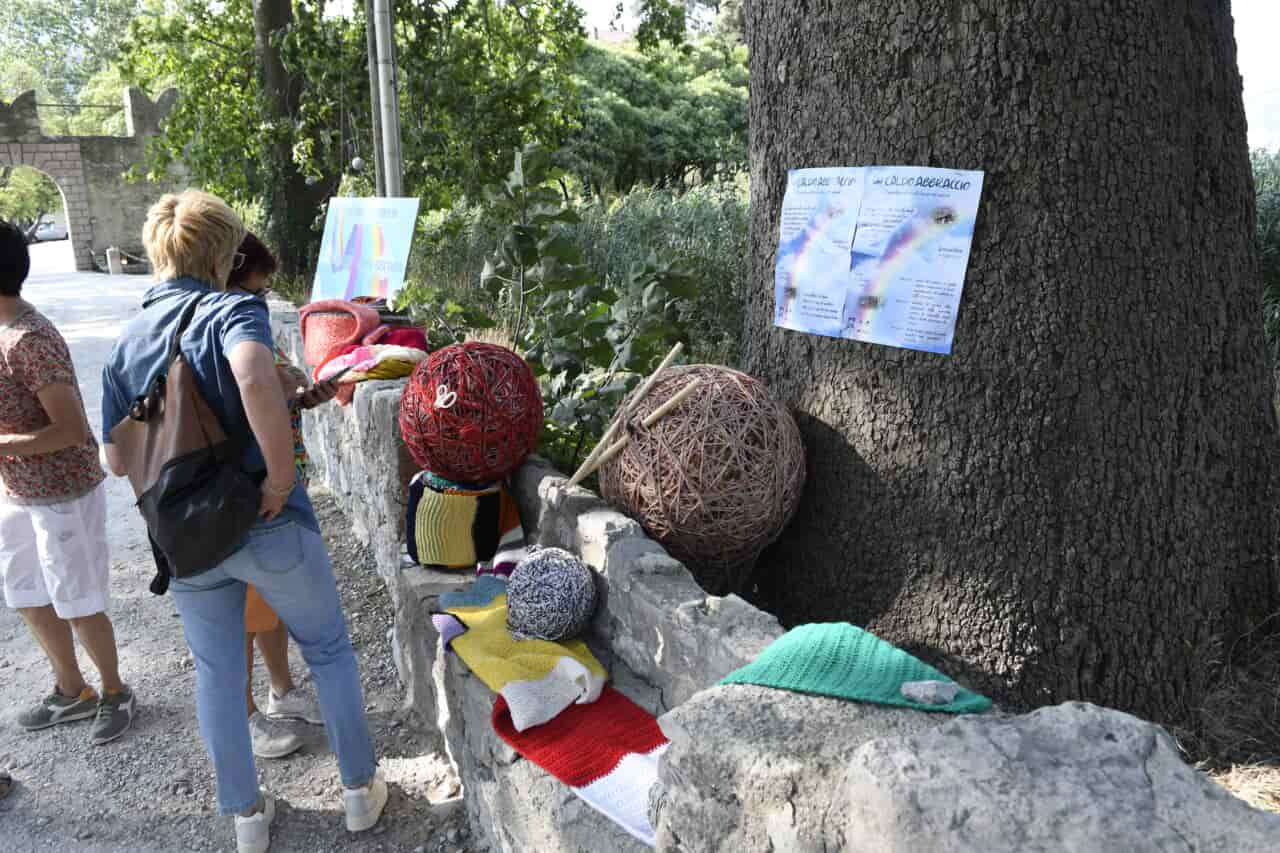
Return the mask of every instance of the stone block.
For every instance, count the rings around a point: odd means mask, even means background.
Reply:
[[[1260,853],[1280,850],[1280,817],[1254,810],[1184,762],[1171,738],[1159,727],[1123,713],[1083,703],[1069,703],[1010,718],[965,717],[923,732],[874,740],[858,749],[837,788],[822,825],[827,849],[861,853],[956,852],[1088,851]]]
[[[672,744],[660,765],[660,785],[654,796],[651,815],[658,833],[658,850],[704,853],[770,850],[780,853],[824,853],[842,848],[826,846],[823,823],[850,760],[862,745],[875,738],[926,731],[947,722],[939,715],[800,694],[749,685],[729,685],[708,689],[659,719]]]

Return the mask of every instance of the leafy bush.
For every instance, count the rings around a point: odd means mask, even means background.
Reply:
[[[580,94],[581,110],[576,131],[556,154],[556,162],[577,178],[593,197],[610,197],[641,184],[679,188],[695,183],[732,178],[747,171],[748,111],[748,78],[745,47],[726,47],[708,39],[680,48],[656,48],[646,56],[627,46],[586,47],[575,66],[575,78]]]
[[[495,298],[510,320],[512,342],[525,355],[539,377],[549,418],[541,449],[558,465],[570,470],[599,439],[620,401],[645,372],[652,370],[671,346],[685,335],[678,322],[681,302],[694,294],[691,280],[678,267],[654,254],[629,266],[625,274],[606,279],[586,264],[573,227],[582,224],[573,202],[564,197],[557,182],[562,173],[551,167],[551,154],[531,146],[515,156],[514,167],[504,183],[488,191],[491,215],[505,224],[481,274],[481,286]]]
[[[744,189],[736,186],[705,185],[682,194],[669,190],[641,188],[609,204],[596,201],[576,209],[580,222],[561,225],[562,231],[583,251],[583,260],[596,276],[613,288],[624,287],[628,272],[657,254],[690,276],[694,296],[680,305],[680,323],[690,336],[685,342],[691,357],[707,362],[736,364],[742,319],[738,289],[745,273],[744,263],[748,255],[749,208]],[[486,258],[498,243],[503,225],[492,209],[468,203],[421,216],[409,268],[409,280],[429,289],[437,289],[465,305],[478,307],[483,298],[475,293]],[[494,304],[490,305],[500,323],[508,326],[511,319]]]
[[[742,323],[740,288],[749,251],[749,208],[745,192],[734,186],[704,185],[681,195],[668,190],[646,188],[633,191],[607,207],[597,203],[583,207],[575,236],[585,250],[588,265],[607,281],[617,281],[636,264],[646,262],[651,252],[671,259],[692,279],[694,295],[681,305],[679,321],[690,337],[685,341],[691,356],[701,361],[734,365],[738,360]]]

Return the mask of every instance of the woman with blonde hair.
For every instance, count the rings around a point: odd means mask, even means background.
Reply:
[[[219,418],[228,436],[248,437],[242,464],[247,472],[262,476],[260,520],[237,551],[209,572],[170,581],[170,586],[197,669],[196,703],[201,732],[215,769],[220,814],[235,816],[238,853],[265,853],[275,802],[258,788],[249,724],[245,710],[246,658],[244,623],[246,588],[251,583],[288,627],[311,670],[328,736],[342,773],[347,829],[356,833],[377,823],[387,801],[387,787],[376,767],[355,656],[344,619],[331,565],[308,495],[297,479],[289,413],[276,373],[268,311],[262,299],[224,287],[232,270],[245,261],[237,250],[246,232],[240,218],[218,197],[192,190],[162,198],[149,212],[142,236],[158,282],[147,294],[142,312],[127,326],[103,370],[103,436],[109,442],[112,428],[128,415],[130,406],[165,365],[169,343],[186,308],[199,301],[181,341],[181,351],[195,374],[200,393]],[[108,442],[105,456],[113,474],[125,473],[119,453]]]

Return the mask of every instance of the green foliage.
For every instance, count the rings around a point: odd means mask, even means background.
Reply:
[[[402,0],[397,5],[397,56],[400,67],[405,182],[429,209],[448,207],[465,195],[478,196],[481,189],[505,175],[511,150],[529,142],[557,148],[573,128],[573,64],[583,43],[580,8],[571,0],[459,0],[449,4],[420,0]]]
[[[264,123],[260,89],[255,70],[253,16],[250,0],[227,0],[215,9],[207,0],[184,0],[176,14],[137,17],[130,27],[122,50],[121,69],[126,80],[154,92],[173,86],[182,94],[166,122],[166,135],[152,142],[146,167],[134,169],[133,177],[157,179],[180,162],[199,184],[233,202],[253,203],[261,193],[268,138],[273,129]]]
[[[598,233],[586,226],[576,204],[563,191],[560,173],[545,150],[532,145],[519,153],[505,181],[487,191],[489,206],[481,212],[468,208],[426,221],[426,228],[439,243],[450,243],[455,234],[469,244],[489,236],[491,250],[474,286],[473,273],[419,261],[450,287],[415,285],[402,292],[398,302],[461,340],[465,326],[487,319],[484,308],[501,317],[515,347],[526,355],[540,379],[548,418],[542,449],[555,463],[570,469],[594,445],[625,394],[654,367],[676,341],[686,339],[694,325],[688,322],[700,295],[694,279],[670,253],[656,252],[603,255],[612,266],[607,276],[590,265],[578,238]],[[472,260],[466,252],[448,255],[438,251],[426,254],[437,261],[446,257],[465,266]],[[599,218],[589,207],[585,215]]]
[[[558,157],[558,162],[596,196],[626,192],[639,183],[683,188],[686,184],[729,179],[746,171],[748,132],[746,48],[728,48],[709,40],[680,49],[665,48],[646,56],[628,47],[587,47],[577,65],[577,83],[581,97],[581,125]]]
[[[493,315],[491,301],[484,298],[484,294],[475,288],[455,288],[431,286],[412,280],[395,296],[395,307],[399,310],[407,310],[415,323],[425,329],[431,350],[465,341],[469,332],[494,328],[498,325]]]
[[[251,0],[180,0],[169,14],[135,19],[122,62],[126,78],[151,90],[176,85],[182,96],[167,123],[166,135],[151,151],[150,170],[159,173],[181,160],[197,182],[235,202],[288,197],[284,210],[315,209],[316,201],[338,187],[354,156],[373,161],[365,27],[361,3],[353,20],[323,16],[321,0],[294,0],[292,25],[273,42],[298,90],[290,96],[288,114],[275,115],[264,94],[254,40]],[[571,130],[571,66],[583,39],[577,6],[570,0],[460,0],[446,5],[429,0],[399,0],[396,11],[405,185],[429,209],[446,205],[503,175],[505,153],[528,139],[556,144]],[[295,168],[306,176],[311,191],[290,180]],[[318,228],[296,238],[318,244]],[[277,216],[282,205],[269,202],[268,211]]]
[[[637,0],[634,9],[639,19],[636,41],[643,52],[656,51],[664,45],[682,47],[691,34],[713,33],[719,38],[736,45],[745,42],[745,20],[742,0]],[[623,14],[623,3],[618,2],[617,17]]]
[[[62,210],[63,205],[60,193],[53,181],[43,173],[27,167],[18,167],[13,169],[0,169],[0,219],[5,219],[26,228],[35,224],[42,215]]]
[[[125,123],[122,101],[123,82],[113,64],[118,56],[120,34],[128,28],[129,22],[146,8],[143,0],[12,0],[0,6],[0,45],[0,100],[7,101],[28,90],[36,91],[42,126],[48,135],[124,135]]]
[[[636,6],[640,22],[637,32],[637,42],[642,50],[655,50],[664,43],[678,46],[684,43],[688,29],[688,7],[698,5],[694,3],[687,3],[682,0],[638,0]],[[619,11],[623,4],[619,3]]]
[[[481,271],[498,238],[502,226],[482,207],[465,200],[446,210],[430,211],[420,217],[406,276],[411,280],[425,280],[450,291],[459,292],[477,289]]]
[[[738,293],[748,255],[749,209],[744,187],[707,184],[682,194],[666,189],[640,188],[610,203],[597,201],[577,207],[580,223],[560,227],[582,250],[584,260],[596,277],[620,288],[629,269],[646,261],[652,252],[672,260],[691,275],[697,295],[681,304],[680,322],[690,335],[686,341],[691,356],[701,361],[730,364],[737,362],[742,316]],[[485,261],[504,227],[492,210],[465,202],[445,211],[437,211],[421,216],[409,268],[410,281],[425,281],[454,294],[475,293]]]
[[[739,290],[746,273],[745,266],[749,254],[749,207],[745,190],[736,186],[704,185],[683,194],[661,189],[639,188],[608,205],[598,202],[584,207],[574,236],[585,247],[587,263],[599,275],[612,282],[653,253],[673,259],[695,282],[694,296],[680,303],[678,323],[687,332],[686,344],[691,355],[699,361],[733,365],[738,360],[743,318]]]
[[[127,129],[122,94],[126,86],[118,66],[112,65],[94,74],[87,82],[77,97],[80,107],[71,111],[67,118],[67,129],[70,135],[81,136],[125,136]]]
[[[1280,363],[1280,149],[1273,152],[1259,150],[1252,153],[1252,162],[1256,194],[1256,235],[1260,254],[1264,291],[1264,318],[1267,339],[1275,362]]]
[[[143,9],[143,0],[7,0],[0,7],[0,44],[4,44],[4,59],[25,65],[32,70],[50,95],[61,101],[75,100],[92,78],[109,67],[118,56],[119,36]]]

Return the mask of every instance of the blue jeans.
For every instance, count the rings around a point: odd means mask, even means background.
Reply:
[[[237,814],[254,806],[260,793],[245,705],[247,669],[244,621],[246,584],[253,584],[286,625],[311,670],[330,744],[338,760],[343,784],[349,788],[363,787],[373,778],[376,768],[355,654],[347,630],[329,557],[321,536],[291,521],[278,520],[254,528],[246,545],[214,569],[194,577],[171,581],[170,590],[182,619],[185,635],[195,660],[197,680],[196,703],[200,729],[215,770],[220,815]]]

